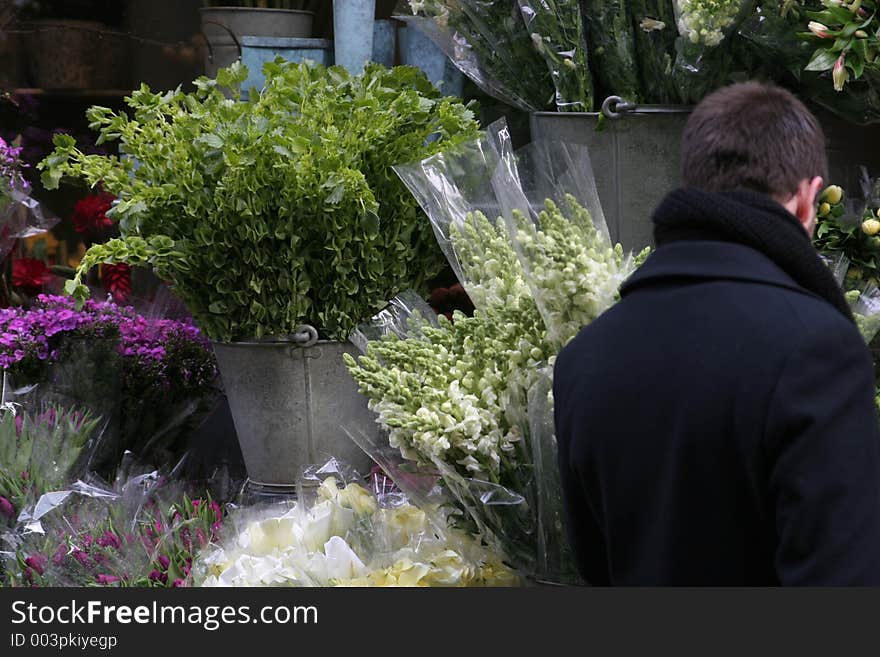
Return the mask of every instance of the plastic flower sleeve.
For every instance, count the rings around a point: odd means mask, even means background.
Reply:
[[[519,0],[519,5],[528,31],[536,49],[548,66],[556,91],[555,99],[557,111],[592,111],[594,105],[593,86],[588,59],[586,38],[579,0],[557,0],[553,3]]]
[[[524,21],[517,2],[509,0],[399,0],[395,17],[407,24],[408,29],[418,29],[431,39],[449,58],[458,69],[489,95],[524,111],[538,111],[554,108],[554,83],[547,66],[538,52]]]
[[[362,353],[366,353],[366,346],[369,341],[377,340],[386,335],[394,335],[401,338],[419,335],[424,326],[438,326],[436,314],[426,302],[413,290],[403,292],[390,301],[387,307],[353,332],[349,339]]]
[[[9,144],[0,137],[0,261],[4,260],[9,254],[17,240],[45,232],[53,227],[59,220],[55,217],[49,216],[44,212],[40,203],[30,196],[30,185],[22,174],[22,169],[26,166],[19,158],[22,149]]]
[[[832,253],[820,254],[820,258],[829,268],[838,284],[843,286],[845,277],[850,266],[850,260],[843,251]]]
[[[495,256],[502,256],[488,268],[484,266],[493,258],[487,253],[494,250],[492,241],[498,239],[494,225],[502,210],[493,177],[503,152],[511,150],[510,137],[505,124],[502,120],[490,126],[479,139],[453,150],[437,154],[418,163],[397,166],[393,169],[413,194],[429,218],[437,241],[459,281],[465,288],[476,309],[505,302],[497,293],[498,274],[515,263],[504,261],[504,248],[494,249]]]
[[[756,0],[673,0],[679,34],[678,49],[676,64],[681,96],[685,102],[696,103],[713,90],[729,82],[733,61],[731,37],[743,20],[751,14],[756,4]]]
[[[528,403],[529,408],[531,450],[534,462],[537,496],[537,522],[536,533],[538,544],[538,572],[557,582],[575,582],[579,580],[576,564],[569,544],[565,526],[561,483],[557,459],[558,455],[555,433],[552,387],[553,369],[545,366],[529,391]]]
[[[4,403],[0,419],[0,525],[12,526],[26,507],[43,494],[60,490],[87,471],[92,456],[98,449],[107,429],[107,421],[69,400],[63,405],[55,395],[46,395],[36,386],[10,393],[9,378],[5,377]]]

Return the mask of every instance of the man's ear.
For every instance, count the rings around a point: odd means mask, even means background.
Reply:
[[[817,201],[822,190],[823,186],[823,179],[817,176],[811,179],[804,179],[799,184],[798,191],[792,199],[789,209],[795,216],[811,238],[813,234],[816,224]]]

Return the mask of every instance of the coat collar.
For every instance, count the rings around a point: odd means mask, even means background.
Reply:
[[[817,296],[796,283],[790,276],[766,256],[754,249],[740,244],[728,242],[695,240],[672,242],[659,247],[648,259],[621,287],[621,295],[625,296],[634,290],[655,283],[675,279],[732,280],[758,283],[788,288],[812,296]]]

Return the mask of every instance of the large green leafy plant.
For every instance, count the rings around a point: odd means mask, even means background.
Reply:
[[[65,176],[102,186],[121,199],[108,215],[119,222],[121,237],[89,249],[67,291],[82,300],[89,294],[80,278],[100,262],[151,266],[174,287],[209,337],[223,341],[293,333],[302,322],[316,326],[324,338],[341,339],[404,288],[420,286],[444,264],[428,222],[391,167],[395,164],[416,161],[474,137],[478,129],[472,110],[457,99],[442,96],[416,68],[371,66],[355,78],[342,69],[277,62],[265,65],[266,86],[243,101],[239,89],[248,72],[240,63],[218,73],[217,80],[199,78],[194,92],[153,93],[144,85],[127,100],[132,116],[93,106],[87,113],[92,128],[100,132],[99,143],[118,141],[120,156],[85,155],[68,135],[56,136],[54,153],[41,163],[44,185],[54,189]]]

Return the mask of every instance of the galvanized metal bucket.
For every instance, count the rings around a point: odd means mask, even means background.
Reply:
[[[613,95],[603,103],[602,112],[590,113],[539,112],[531,115],[531,131],[533,140],[547,139],[587,145],[605,218],[613,239],[620,242],[628,249],[639,249],[653,243],[652,213],[667,193],[681,184],[680,142],[691,108],[687,106],[637,106]],[[857,189],[862,164],[876,175],[880,175],[880,127],[862,127],[847,123],[823,111],[816,111],[826,133],[831,182]],[[604,113],[604,125],[599,129],[600,118]]]
[[[380,432],[374,417],[341,358],[344,353],[359,354],[352,344],[317,340],[317,333],[311,326],[289,338],[229,343],[214,343],[214,350],[228,399],[251,486],[268,491],[293,491],[304,466],[323,463],[333,458],[350,465],[363,474],[368,472],[372,461],[342,430],[342,426],[353,426],[368,434]]]

